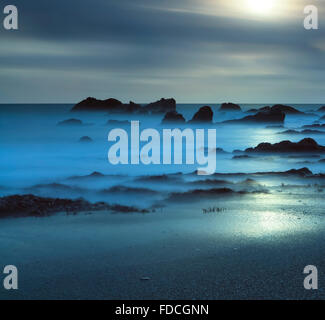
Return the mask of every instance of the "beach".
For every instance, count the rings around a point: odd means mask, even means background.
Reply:
[[[324,205],[315,207],[315,199],[308,197],[304,199],[306,211],[297,210],[290,199],[275,203],[267,211],[263,210],[263,199],[239,199],[241,210],[233,210],[236,201],[230,199],[218,201],[226,208],[224,212],[203,214],[200,205],[177,206],[151,214],[113,214],[103,211],[92,215],[67,216],[63,215],[46,218],[5,219],[0,221],[0,247],[3,261],[11,261],[20,271],[19,290],[12,292],[0,291],[0,299],[198,299],[325,299],[325,271]],[[304,267],[311,264],[316,265],[319,271],[319,290],[306,291],[303,286]]]

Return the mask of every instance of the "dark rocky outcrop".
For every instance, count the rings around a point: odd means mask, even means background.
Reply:
[[[289,114],[306,115],[305,113],[298,110],[290,106],[282,105],[283,104],[278,104],[271,107],[270,106],[266,106],[258,109],[251,109],[246,112],[248,113],[267,112],[272,110],[275,111],[280,111],[286,114],[286,115]]]
[[[86,180],[91,179],[89,180],[93,179],[102,178],[108,177],[107,176],[99,172],[94,171],[93,173],[92,171],[92,173],[88,175],[78,176],[72,176],[66,179],[69,180]]]
[[[136,113],[145,114],[148,112],[139,104],[137,104],[131,101],[130,100],[129,104],[124,104],[122,109],[124,109],[123,112],[126,113]]]
[[[160,193],[156,191],[148,188],[137,188],[125,186],[117,185],[119,186],[110,187],[112,188],[102,190],[100,193],[105,194],[115,194],[119,193],[123,194],[127,194],[131,195],[132,194],[144,196],[142,195],[155,195]]]
[[[248,110],[247,109],[246,113],[251,113],[249,114],[254,113],[260,112],[259,111],[259,109],[253,108]]]
[[[235,191],[229,188],[221,188],[201,189],[197,189],[184,192],[175,192],[170,194],[169,199],[169,200],[174,201],[174,200],[178,201],[183,199],[186,200],[196,200],[197,198],[208,197],[214,197],[219,195],[222,196],[231,195],[235,194]]]
[[[316,111],[321,112],[325,112],[325,106],[323,106],[321,107]]]
[[[280,134],[295,134],[293,135],[304,134],[306,135],[311,134],[325,134],[325,131],[314,130],[308,129],[306,129],[301,131],[293,130],[288,130],[281,132],[277,133]]]
[[[310,125],[305,125],[301,128],[312,128],[325,129],[325,124],[314,124]]]
[[[155,114],[159,114],[168,112],[172,111],[176,111],[176,103],[175,99],[172,98],[168,99],[162,98],[161,100],[151,103],[145,106],[144,109],[149,112]]]
[[[192,119],[192,120],[188,121],[191,123],[212,123],[213,117],[213,112],[210,106],[203,106],[195,113]]]
[[[94,141],[88,136],[84,136],[80,138],[79,141],[80,142],[85,143],[89,143]]]
[[[111,119],[107,121],[106,125],[113,126],[125,126],[130,125],[130,122],[127,120],[117,120]]]
[[[122,102],[116,99],[110,98],[105,100],[101,100],[91,97],[89,97],[84,100],[78,103],[73,107],[71,111],[106,111],[108,112],[122,110],[123,106]]]
[[[308,168],[304,167],[304,168],[297,169],[293,169],[286,171],[281,174],[285,175],[296,175],[305,177],[308,176],[312,176],[313,174]]]
[[[97,111],[95,112],[103,111],[111,113],[128,113],[145,114],[149,112],[156,114],[165,113],[171,111],[176,111],[176,101],[173,99],[166,99],[162,98],[161,100],[151,103],[145,106],[142,106],[131,101],[127,104],[124,104],[120,101],[116,99],[111,98],[104,100],[100,100],[92,97],[88,97],[88,98],[80,102],[73,107],[71,111],[86,111],[90,112]]]
[[[241,107],[239,105],[232,103],[223,103],[220,108],[219,111],[242,111]]]
[[[285,114],[281,111],[275,110],[269,109],[271,110],[259,112],[255,115],[246,116],[246,117],[239,119],[225,121],[222,123],[230,124],[251,123],[284,123],[285,118]]]
[[[82,121],[78,119],[75,119],[71,118],[73,119],[69,119],[62,121],[58,122],[57,125],[58,126],[81,126],[83,125]]]
[[[253,158],[248,155],[236,155],[231,159],[236,160],[240,160]]]
[[[275,105],[270,108],[271,107],[265,107],[259,110],[262,111],[267,111],[271,110],[276,111],[280,111],[286,114],[304,114],[304,112],[302,112],[290,106],[283,105],[279,104]]]
[[[163,120],[162,119],[162,124],[166,124],[175,123],[182,124],[186,122],[186,121],[182,114],[177,113],[179,112],[173,111],[171,111],[166,113]]]
[[[321,152],[325,152],[325,147],[320,145],[314,140],[310,138],[306,138],[296,143],[289,141],[283,141],[279,143],[272,144],[268,143],[260,143],[257,147],[253,148],[249,148],[244,151],[250,153],[256,152],[254,153],[298,153]]]
[[[61,212],[65,212],[68,214],[77,214],[78,212],[91,211],[99,211],[106,210],[116,212],[146,212],[148,211],[130,207],[115,205],[110,205],[103,202],[91,203],[83,199],[77,199],[75,200],[67,199],[49,198],[39,197],[32,195],[14,195],[0,198],[0,218],[11,217],[43,217],[52,215]]]
[[[134,181],[140,182],[151,183],[165,183],[170,182],[174,183],[178,181],[183,181],[182,178],[182,173],[177,173],[175,174],[169,174],[155,175],[141,176]]]

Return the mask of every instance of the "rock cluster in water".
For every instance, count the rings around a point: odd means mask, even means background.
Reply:
[[[269,143],[260,143],[257,147],[253,148],[249,148],[244,151],[249,153],[253,152],[268,153],[296,153],[321,152],[321,153],[325,152],[325,147],[320,145],[314,140],[310,138],[306,138],[296,143],[289,141],[281,141],[283,142],[273,144]]]

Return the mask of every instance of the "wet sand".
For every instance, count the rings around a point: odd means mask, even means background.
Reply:
[[[203,201],[199,203],[174,205],[151,214],[111,214],[107,212],[100,212],[89,215],[67,216],[61,215],[45,218],[4,219],[0,221],[0,243],[1,261],[16,265],[19,271],[19,290],[14,292],[0,291],[0,299],[228,299],[325,299],[325,224],[324,219],[325,205],[322,194],[309,196],[299,196],[300,203],[295,196],[266,194]],[[319,291],[308,291],[303,288],[303,268],[310,264],[317,265],[319,273]],[[202,209],[212,206],[223,208],[221,212],[203,214]]]

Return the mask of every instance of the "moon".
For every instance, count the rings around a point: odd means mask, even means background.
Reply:
[[[256,13],[257,14],[267,14],[271,13],[273,6],[274,8],[275,0],[246,0],[247,9],[252,12]]]

